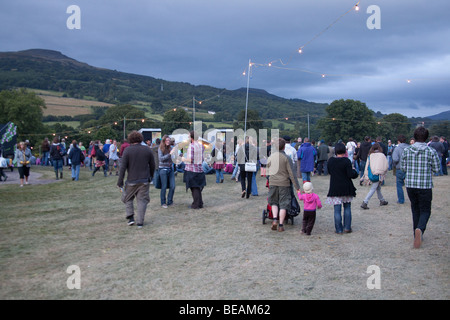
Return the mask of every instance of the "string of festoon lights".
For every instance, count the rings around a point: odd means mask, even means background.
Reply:
[[[242,73],[242,75],[251,77],[253,67],[264,67],[301,72],[319,76],[323,78],[330,77],[375,77],[377,76],[362,74],[337,74],[315,71],[302,68],[295,68],[289,66],[295,56],[304,54],[308,46],[320,37],[347,15],[353,12],[359,12],[361,0],[358,2],[303,44],[299,46],[294,50],[285,62],[282,58],[263,63],[258,63],[250,61]],[[102,128],[116,126],[120,125],[123,119],[110,123],[104,124],[89,128],[78,129],[56,133],[40,133],[30,134],[30,136],[59,136],[67,138],[71,135],[76,134],[92,134]],[[210,96],[204,99],[197,99],[196,96],[191,99],[187,99],[180,103],[173,106],[169,110],[175,111],[179,108],[186,109],[192,107],[195,111],[195,106],[204,104],[209,101],[219,98],[228,89],[223,89],[218,93]],[[284,122],[300,121],[309,117],[319,117],[316,115],[295,115],[297,116],[283,117],[279,118],[251,120],[253,122],[275,121]],[[126,121],[131,121],[145,123],[164,123],[166,120],[159,120],[151,118],[143,118],[141,119],[126,119]],[[378,125],[386,124],[410,124],[410,121],[389,121],[383,120],[374,122]],[[359,120],[329,118],[328,121],[350,122],[359,122]],[[410,83],[417,80],[430,80],[430,78],[410,78],[406,79],[402,78],[403,81]],[[185,124],[192,124],[194,121],[170,121],[170,123]],[[233,124],[234,120],[230,121],[220,121],[225,124]]]
[[[255,66],[266,67],[272,67],[280,69],[299,71],[304,73],[317,74],[323,77],[330,74],[320,72],[312,71],[305,69],[294,68],[290,68],[284,67],[290,64],[294,56],[304,53],[306,47],[326,32],[334,25],[339,22],[342,18],[351,12],[357,12],[361,9],[359,5],[361,1],[358,1],[352,8],[343,13],[339,17],[329,24],[322,30],[316,34],[309,40],[303,44],[297,47],[296,51],[293,51],[287,61],[285,63],[281,58],[265,63],[258,63],[252,62],[246,67],[242,73],[245,76],[249,72],[251,72],[251,67]],[[280,67],[275,64],[279,62],[282,66]]]
[[[247,65],[242,73],[245,77],[249,72],[252,76],[252,68],[257,67],[265,67],[284,70],[287,70],[316,75],[322,78],[335,77],[348,77],[379,78],[380,76],[371,74],[339,73],[332,73],[321,71],[310,70],[302,68],[288,67],[294,57],[305,53],[305,48],[326,32],[334,25],[339,22],[342,18],[352,12],[356,12],[360,11],[360,0],[357,3],[327,26],[302,45],[298,46],[291,54],[285,63],[281,58],[264,63],[258,63],[253,61]],[[418,77],[410,77],[406,78],[402,77],[389,77],[394,80],[404,81],[409,84],[417,81],[440,80],[438,81],[449,80],[448,78],[440,78],[434,77],[430,78]]]

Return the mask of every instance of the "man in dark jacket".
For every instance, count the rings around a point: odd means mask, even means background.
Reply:
[[[431,143],[429,143],[429,146],[436,150],[439,157],[439,161],[441,165],[441,167],[439,173],[435,173],[435,176],[442,175],[443,175],[442,160],[443,156],[445,152],[445,148],[442,142],[440,142],[440,140],[438,136],[433,136]]]
[[[152,150],[146,146],[141,145],[143,138],[142,134],[136,131],[132,131],[128,136],[128,140],[130,144],[123,153],[117,185],[122,190],[122,200],[125,204],[126,210],[126,217],[128,220],[128,225],[134,225],[134,206],[133,201],[136,197],[137,203],[137,225],[140,229],[143,225],[147,206],[150,200],[149,193],[149,185],[155,170],[155,161]],[[125,185],[124,182],[125,171],[127,171],[127,179]]]
[[[314,170],[314,160],[317,153],[314,147],[310,143],[308,138],[305,138],[303,143],[297,152],[297,157],[299,158],[297,159],[301,161],[300,169],[302,174],[303,183],[307,181],[311,181],[311,174]]]
[[[371,138],[368,136],[366,136],[361,144],[357,157],[359,159],[360,167],[360,178],[362,178],[364,173],[366,163],[369,152],[372,144],[371,143]]]
[[[81,162],[85,159],[82,159],[82,152],[80,148],[78,147],[78,143],[74,140],[72,143],[73,147],[70,149],[68,157],[71,163],[72,176],[72,180],[78,181],[79,179],[80,168]]]
[[[323,174],[326,176],[328,173],[327,167],[327,163],[329,156],[329,152],[330,152],[328,147],[325,143],[324,140],[321,140],[319,145],[317,149],[318,154],[317,159],[317,167],[318,175],[322,175],[322,168],[323,170]]]
[[[442,136],[440,137],[440,141],[444,146],[444,152],[441,163],[442,169],[444,175],[448,175],[447,166],[447,159],[449,155],[449,146],[448,142],[444,136]]]

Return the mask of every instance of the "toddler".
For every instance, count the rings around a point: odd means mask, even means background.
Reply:
[[[303,185],[304,194],[301,193],[301,190],[298,194],[299,199],[304,202],[304,208],[302,232],[307,235],[310,235],[314,225],[316,217],[316,209],[321,209],[322,205],[320,199],[318,195],[312,192],[313,190],[313,186],[311,182],[305,182]]]

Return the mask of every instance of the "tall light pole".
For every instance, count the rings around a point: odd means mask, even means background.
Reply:
[[[249,64],[247,78],[247,92],[246,97],[245,114],[244,132],[244,140],[245,142],[245,138],[247,129],[247,112],[248,106],[249,88],[250,75],[251,69],[251,59],[249,59]]]
[[[193,98],[193,123],[195,123],[195,95]]]

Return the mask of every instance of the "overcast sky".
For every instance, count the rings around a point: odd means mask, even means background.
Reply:
[[[250,59],[253,63],[249,87],[261,89],[282,97],[329,103],[337,99],[353,99],[365,102],[370,109],[387,114],[396,112],[409,116],[427,116],[450,110],[450,0],[362,0],[359,4],[360,11],[351,10],[358,0],[69,0],[2,0],[0,6],[0,51],[15,51],[37,48],[56,50],[70,57],[93,66],[150,76],[161,79],[228,89],[247,87],[247,76],[243,75]],[[65,12],[71,4],[80,7],[80,29],[68,29],[67,21],[73,14]],[[368,29],[367,21],[371,25],[378,22],[381,29]],[[366,11],[373,4],[380,11]],[[303,46],[301,55],[296,51]]]

